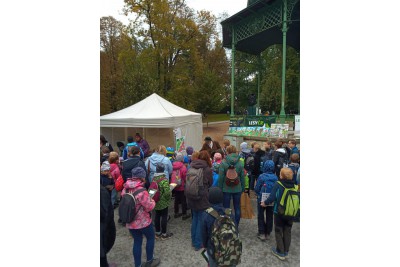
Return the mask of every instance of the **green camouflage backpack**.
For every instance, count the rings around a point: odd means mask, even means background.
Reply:
[[[218,266],[226,266],[237,265],[241,262],[242,246],[242,242],[239,238],[237,228],[235,223],[230,216],[231,210],[229,209],[225,209],[225,215],[219,215],[217,211],[212,208],[209,208],[205,211],[215,218],[211,233],[211,242],[214,247],[214,254],[215,260]]]
[[[299,222],[300,218],[300,192],[298,192],[298,186],[296,185],[292,188],[287,188],[279,181],[278,180],[278,184],[280,184],[284,189],[282,196],[278,204],[278,208],[277,210],[279,215],[284,218],[288,220],[292,220],[298,222]]]

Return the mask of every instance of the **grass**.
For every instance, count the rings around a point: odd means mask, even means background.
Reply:
[[[208,113],[207,118],[203,118],[203,123],[209,122],[226,121],[230,119],[229,115],[225,114],[209,114]]]

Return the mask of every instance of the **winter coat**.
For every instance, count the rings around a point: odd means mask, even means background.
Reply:
[[[179,174],[181,181],[182,182],[180,186],[175,187],[175,189],[173,190],[180,191],[184,191],[186,180],[187,169],[183,162],[175,162],[172,164],[173,168],[173,172],[177,172],[179,169]],[[171,183],[176,183],[176,180],[173,174],[172,175]]]
[[[203,216],[203,227],[201,233],[202,231],[202,243],[206,245],[205,246],[207,250],[207,254],[213,258],[215,260],[214,254],[215,250],[215,248],[212,244],[211,239],[212,228],[214,223],[216,219],[210,214],[204,211]],[[217,204],[211,204],[211,207],[219,213],[217,214],[224,215],[225,213],[225,209],[221,203]],[[232,215],[231,213],[231,217],[234,222],[234,220],[233,213]]]
[[[123,158],[125,161],[128,157],[129,147],[134,146],[135,146],[139,147],[140,151],[140,156],[143,160],[144,156],[144,153],[142,149],[138,143],[134,142],[130,143],[128,143],[125,147],[123,151]]]
[[[260,159],[264,162],[266,162],[268,160],[273,160],[273,151],[274,153],[273,149],[268,149],[270,150],[266,150],[264,153],[264,156]]]
[[[119,176],[120,176],[121,172],[120,174],[120,169],[118,165],[119,164],[113,163],[111,164],[110,165],[110,172],[112,177],[114,181],[114,184]]]
[[[193,200],[189,198],[187,198],[188,207],[196,211],[204,210],[211,206],[210,205],[208,199],[208,190],[211,186],[213,181],[212,176],[212,172],[206,161],[200,159],[196,159],[195,161],[194,159],[190,165],[190,168],[200,169],[201,167],[203,170],[203,187],[201,188],[199,193],[201,197],[200,200]]]
[[[100,257],[105,257],[107,253],[111,250],[115,241],[116,235],[116,229],[114,219],[114,209],[112,204],[110,195],[108,191],[104,186],[100,185]]]
[[[276,181],[278,181],[278,177],[275,175],[274,170],[275,166],[272,160],[267,160],[263,165],[263,170],[262,168],[263,173],[259,176],[254,190],[257,196],[257,203],[260,203],[262,195],[261,196],[261,191],[263,184],[264,186],[265,183],[267,188],[266,193],[271,193],[273,187]]]
[[[278,205],[282,197],[284,189],[278,182],[275,182],[274,186],[270,195],[264,202],[267,205],[273,202],[274,202],[274,214],[278,214]],[[295,184],[296,183],[292,180],[280,180],[281,183],[287,188],[294,188]]]
[[[230,154],[224,159],[219,168],[219,174],[218,185],[224,193],[235,193],[244,192],[245,188],[245,182],[244,178],[245,178],[243,165],[240,162],[239,157],[237,154],[234,153]],[[233,187],[226,185],[225,177],[226,179],[226,173],[230,165],[234,165],[240,182],[235,186]]]
[[[108,177],[108,175],[100,174],[100,184],[105,187],[109,185],[114,185],[114,181],[113,179]],[[111,196],[111,190],[110,192],[107,188],[107,190]]]
[[[131,171],[136,167],[142,167],[146,172],[147,174],[147,170],[145,164],[141,158],[139,157],[141,156],[133,156],[133,157],[123,161],[122,166],[122,176],[125,183],[129,177],[130,179],[132,176]]]
[[[172,193],[169,186],[169,182],[164,173],[155,173],[153,180],[153,181],[158,183],[158,189],[160,193],[160,198],[158,202],[156,203],[155,210],[162,210],[170,206]],[[163,178],[165,179],[161,181],[162,177]]]
[[[150,148],[148,142],[144,139],[143,138],[138,142],[137,143],[140,147],[142,150],[144,154],[144,156],[147,156],[149,154],[150,150]]]
[[[265,154],[265,152],[263,150],[259,149],[258,151],[254,153],[254,168],[251,173],[253,175],[256,177],[258,177],[260,174],[261,163],[261,159]]]
[[[275,174],[279,177],[282,166],[278,166],[281,157],[287,157],[286,149],[284,148],[279,148],[275,151],[274,152],[273,156],[273,160],[275,167]]]
[[[127,223],[126,226],[129,229],[141,229],[146,227],[151,224],[152,221],[150,213],[155,207],[155,202],[150,196],[146,189],[135,196],[137,201],[136,206],[136,210],[137,214],[134,219],[131,223]],[[141,179],[128,179],[124,185],[124,189],[122,190],[121,197],[128,192],[133,193],[140,189],[144,188],[144,182],[141,181]]]
[[[165,156],[156,152],[155,152],[146,160],[145,164],[146,172],[149,164],[150,162],[150,170],[149,181],[151,182],[155,173],[156,173],[156,165],[159,161],[160,162],[164,163],[165,168],[164,172],[168,180],[170,179],[170,175],[172,172],[173,168],[171,163],[169,159]]]

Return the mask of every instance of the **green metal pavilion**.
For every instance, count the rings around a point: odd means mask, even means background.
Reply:
[[[223,46],[232,50],[231,59],[232,63],[231,86],[231,116],[235,116],[234,109],[235,71],[235,52],[238,51],[244,52],[258,57],[260,63],[260,54],[271,45],[278,44],[282,44],[283,48],[282,59],[282,88],[280,118],[283,124],[285,117],[284,103],[285,89],[286,61],[286,44],[300,52],[300,0],[248,0],[247,7],[234,15],[221,22],[223,33]],[[260,88],[260,70],[261,64],[259,64],[259,68],[257,77],[258,81],[258,85],[257,108],[259,108]]]

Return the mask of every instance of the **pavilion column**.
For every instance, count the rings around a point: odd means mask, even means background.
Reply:
[[[261,59],[261,54],[259,54],[258,57],[258,67],[257,84],[257,88],[258,92],[257,99],[257,111],[256,115],[262,115],[259,113],[260,107],[260,86],[261,72],[262,68]]]
[[[235,75],[235,29],[232,25],[232,44],[231,63],[231,67],[232,69],[231,78],[231,116],[234,116],[234,93]]]
[[[284,108],[285,102],[284,104],[285,94],[285,88],[286,68],[286,36],[288,28],[287,27],[287,0],[283,0],[283,9],[282,30],[283,35],[282,48],[282,90],[281,103],[280,118],[280,122],[283,123],[285,122],[285,117],[286,117]]]

